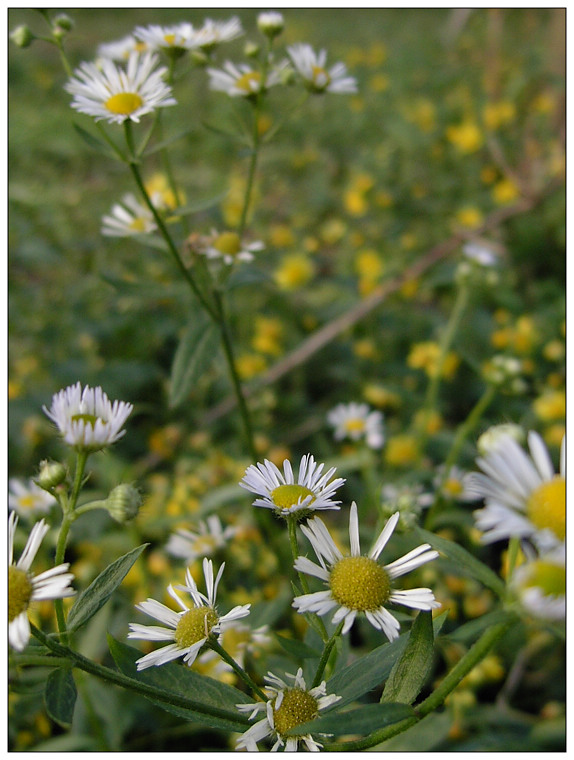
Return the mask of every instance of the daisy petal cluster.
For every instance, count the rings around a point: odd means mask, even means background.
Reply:
[[[340,501],[333,501],[334,492],[346,481],[341,478],[332,479],[337,469],[331,468],[323,475],[324,464],[316,463],[312,454],[307,454],[302,457],[296,482],[291,463],[286,459],[283,463],[283,473],[270,461],[249,466],[242,481],[238,485],[262,497],[255,500],[252,505],[274,510],[277,515],[285,518],[294,515],[300,520],[315,510],[339,509]]]
[[[215,605],[218,585],[226,563],[222,564],[214,580],[212,560],[203,558],[203,570],[207,594],[200,593],[188,568],[185,575],[186,585],[169,586],[167,591],[181,609],[177,612],[155,600],[149,599],[135,607],[141,611],[162,623],[163,626],[148,626],[130,622],[128,638],[145,640],[170,642],[165,646],[148,654],[136,661],[137,669],[142,670],[154,666],[159,666],[181,657],[189,667],[193,664],[203,646],[211,635],[220,636],[227,627],[233,626],[234,622],[248,615],[250,610],[250,604],[237,606],[225,615],[219,615]],[[177,594],[176,589],[189,593],[193,604],[190,608]]]
[[[371,410],[367,404],[353,402],[346,404],[342,403],[338,405],[328,413],[327,420],[334,429],[334,436],[337,441],[348,438],[354,441],[364,439],[369,447],[375,449],[381,448],[384,442],[383,421],[383,416],[380,412]]]
[[[255,258],[254,254],[264,249],[264,243],[260,241],[254,241],[250,243],[244,243],[236,232],[230,231],[219,233],[213,229],[211,235],[203,241],[201,245],[197,246],[197,251],[210,259],[222,260],[227,265],[231,265],[238,261],[249,262]]]
[[[518,567],[513,575],[511,584],[524,610],[534,617],[546,620],[560,621],[565,619],[566,609],[566,579],[565,556],[565,543],[558,547],[535,558]]]
[[[206,19],[202,28],[198,32],[198,39],[199,47],[207,51],[211,50],[219,44],[231,41],[237,38],[243,34],[243,30],[239,17],[233,17],[225,21],[218,21],[210,19]]]
[[[133,194],[129,193],[123,196],[121,203],[114,204],[109,214],[102,217],[102,232],[103,236],[120,237],[130,237],[150,233],[156,229],[156,224],[150,210],[138,201]]]
[[[73,596],[76,592],[69,586],[74,576],[67,572],[69,567],[68,563],[61,564],[35,576],[30,571],[30,567],[49,528],[43,520],[35,524],[30,533],[21,556],[17,562],[13,562],[14,542],[18,518],[15,512],[12,512],[9,519],[8,534],[9,546],[8,589],[8,635],[10,646],[17,651],[22,651],[27,646],[30,636],[30,627],[28,617],[28,610],[32,602],[36,601],[58,599]]]
[[[228,526],[224,529],[218,516],[212,515],[199,523],[198,530],[194,532],[182,528],[176,531],[170,538],[166,546],[166,551],[173,556],[184,559],[187,563],[191,563],[197,559],[212,554],[218,549],[224,548],[230,538],[236,534],[237,530],[234,526]]]
[[[97,50],[97,60],[101,62],[101,59],[109,59],[114,61],[123,62],[127,61],[133,52],[142,53],[149,49],[145,43],[137,39],[131,34],[124,37],[119,40],[100,44]]]
[[[231,97],[252,97],[265,90],[282,82],[282,73],[288,65],[286,61],[271,68],[264,79],[260,71],[246,64],[235,64],[227,60],[223,65],[223,69],[208,68],[209,85],[212,90],[224,92]]]
[[[44,412],[55,423],[66,442],[74,447],[88,451],[97,451],[119,440],[126,433],[122,428],[133,407],[130,403],[119,401],[110,402],[108,397],[98,385],[95,389],[87,386],[83,389],[79,381],[76,385],[68,387],[53,396],[51,408],[43,407]]]
[[[137,52],[131,52],[125,67],[117,65],[111,59],[103,58],[99,64],[83,62],[64,88],[73,96],[72,107],[79,112],[94,117],[96,121],[106,120],[110,123],[122,124],[127,119],[138,123],[141,117],[159,108],[176,104],[170,86],[163,80],[168,70],[164,67],[155,69],[158,59],[156,55],[148,52],[141,55]]]
[[[137,26],[134,32],[134,36],[151,50],[162,50],[167,52],[180,51],[182,53],[188,50],[196,49],[200,45],[199,32],[195,29],[191,23],[184,22],[179,24],[170,26],[150,25],[146,27]]]
[[[287,48],[289,56],[294,67],[308,89],[316,93],[329,92],[333,93],[350,94],[357,92],[357,83],[354,77],[347,76],[346,66],[340,62],[333,65],[329,70],[326,66],[327,54],[325,50],[316,53],[310,45],[305,43],[300,43]]]
[[[287,732],[319,716],[320,713],[339,701],[341,697],[333,694],[327,695],[325,680],[318,686],[308,690],[300,667],[296,674],[285,674],[288,678],[294,680],[292,685],[270,672],[265,677],[266,686],[265,690],[269,697],[269,701],[250,704],[238,704],[237,708],[242,712],[249,712],[251,720],[261,715],[263,716],[237,740],[236,748],[254,752],[258,751],[257,743],[271,737],[274,741],[271,752],[281,749],[288,752],[298,751],[299,742],[303,743],[308,751],[320,751],[322,744],[316,741],[311,734],[292,735],[286,736]]]
[[[400,627],[399,622],[387,608],[387,604],[396,604],[418,610],[429,611],[440,606],[429,588],[401,590],[393,588],[393,580],[438,557],[438,553],[427,544],[423,544],[388,565],[381,565],[377,560],[394,532],[400,516],[398,512],[389,519],[367,555],[362,555],[360,549],[358,515],[357,504],[353,502],[350,512],[350,555],[343,555],[337,546],[322,520],[316,517],[300,528],[311,544],[320,563],[316,564],[306,557],[298,556],[294,566],[296,570],[318,578],[327,584],[329,589],[296,597],[292,603],[299,613],[312,612],[323,616],[335,609],[332,622],[336,625],[343,621],[343,634],[349,631],[359,613],[363,613],[371,625],[384,632],[390,641],[398,638]]]
[[[565,540],[565,440],[562,445],[560,474],[556,474],[548,451],[540,435],[532,430],[527,436],[529,453],[524,450],[512,435],[500,435],[495,445],[475,461],[483,473],[470,473],[466,480],[467,490],[485,501],[485,507],[475,512],[476,525],[482,533],[482,542],[489,543],[513,537],[528,539],[541,551],[551,550]]]
[[[9,489],[8,504],[10,510],[15,512],[20,516],[29,516],[47,513],[56,501],[52,495],[42,488],[40,488],[31,478],[27,481],[21,480],[17,478],[10,478],[8,483]]]

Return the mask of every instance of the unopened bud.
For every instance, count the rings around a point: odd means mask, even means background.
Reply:
[[[63,483],[66,478],[66,469],[60,462],[50,462],[45,460],[40,463],[40,470],[38,476],[35,480],[38,485],[45,490],[49,491],[54,488]]]
[[[259,54],[260,50],[260,46],[255,43],[251,42],[246,42],[244,49],[244,53],[246,57],[252,58],[256,58]]]
[[[52,20],[53,27],[52,28],[52,33],[56,36],[62,37],[67,33],[73,29],[74,23],[72,19],[66,14],[60,14]]]
[[[259,14],[257,21],[257,26],[262,33],[272,38],[280,34],[284,28],[284,19],[281,13],[277,12],[264,12]]]
[[[106,508],[113,519],[122,524],[129,522],[136,517],[143,502],[140,492],[130,484],[121,484],[113,489],[110,493],[106,501]]]
[[[477,446],[479,453],[483,456],[494,450],[509,436],[514,439],[517,443],[523,443],[525,436],[524,430],[520,426],[513,423],[503,423],[503,424],[492,426],[485,431],[478,439]]]
[[[14,29],[10,34],[10,38],[18,47],[25,48],[29,47],[36,38],[27,25],[21,25]]]

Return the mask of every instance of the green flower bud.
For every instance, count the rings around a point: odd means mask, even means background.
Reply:
[[[281,13],[277,12],[263,12],[258,15],[257,20],[257,25],[260,31],[268,37],[272,38],[280,34],[284,28],[284,19]]]
[[[66,478],[66,469],[60,462],[50,462],[45,460],[40,463],[40,470],[36,482],[42,489],[49,491],[64,482]]]
[[[110,493],[105,503],[108,511],[113,519],[122,524],[129,522],[136,517],[143,502],[140,492],[130,484],[121,484],[113,489]]]
[[[206,66],[209,62],[209,56],[204,53],[203,51],[199,50],[191,50],[190,54],[192,61],[198,66],[202,67]]]
[[[72,30],[74,26],[73,20],[66,14],[60,14],[54,18],[52,22],[53,26],[52,33],[57,36],[62,36],[66,33]]]
[[[245,56],[251,58],[255,58],[259,55],[260,47],[255,43],[251,42],[247,42],[244,48],[244,52]]]
[[[36,38],[28,26],[24,25],[19,26],[10,33],[10,38],[18,47],[25,48],[29,47]]]

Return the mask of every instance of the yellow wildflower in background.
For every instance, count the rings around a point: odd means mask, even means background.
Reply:
[[[565,355],[565,347],[563,342],[557,339],[551,341],[544,346],[543,351],[543,355],[547,360],[552,361],[559,361],[563,359]]]
[[[363,393],[363,397],[372,405],[379,408],[388,409],[398,408],[401,404],[401,400],[400,395],[379,384],[372,383],[365,386]]]
[[[564,424],[553,424],[544,430],[543,437],[545,441],[548,445],[560,448],[563,439],[566,431]]]
[[[236,365],[237,371],[241,379],[248,380],[262,373],[267,367],[267,363],[264,357],[258,354],[242,354],[236,358]]]
[[[345,209],[350,215],[358,217],[363,216],[367,213],[369,207],[369,203],[363,194],[355,189],[352,188],[345,191],[343,198]]]
[[[391,437],[387,442],[385,452],[385,460],[389,465],[399,467],[412,465],[416,463],[420,453],[417,437],[407,434],[401,434]]]
[[[367,359],[375,359],[379,355],[375,344],[373,340],[367,338],[356,341],[353,346],[353,353],[360,358]]]
[[[423,431],[429,435],[433,435],[442,429],[444,422],[439,412],[432,410],[428,411],[424,410],[420,410],[415,414],[413,422],[416,429]]]
[[[368,85],[370,90],[376,93],[380,93],[385,91],[389,88],[390,84],[390,79],[385,73],[379,73],[372,76],[369,80]]]
[[[374,285],[375,283],[379,282],[384,272],[385,264],[382,258],[375,249],[364,249],[357,252],[355,260],[355,269],[364,286]]]
[[[295,241],[295,237],[290,226],[283,224],[279,224],[275,225],[272,225],[269,231],[269,239],[271,246],[279,248],[285,248],[294,245]]]
[[[377,191],[374,198],[375,204],[381,208],[388,208],[392,206],[394,201],[392,195],[388,191],[380,190],[382,191]]]
[[[456,221],[462,226],[466,228],[473,229],[480,227],[484,220],[484,217],[481,211],[477,207],[471,206],[466,206],[459,210],[456,215]]]
[[[533,408],[535,413],[538,418],[544,421],[552,421],[564,419],[566,414],[566,399],[564,390],[559,390],[555,391],[546,391],[533,402]]]
[[[519,190],[515,183],[510,178],[504,178],[495,184],[492,190],[492,197],[497,204],[502,205],[509,203],[516,199],[519,195]]]
[[[469,119],[457,125],[452,125],[447,128],[446,133],[447,138],[461,153],[468,154],[475,152],[483,145],[483,135],[478,125],[472,120]]]
[[[486,104],[483,110],[483,120],[486,127],[491,130],[495,130],[513,121],[516,114],[515,104],[510,101],[499,101]]]
[[[417,126],[422,132],[427,133],[432,132],[436,127],[436,108],[433,102],[426,98],[419,98],[413,105],[409,107],[406,114],[406,118]]]
[[[321,225],[320,232],[321,239],[327,244],[332,245],[340,241],[347,232],[347,226],[343,220],[339,218],[332,218]]]
[[[255,317],[255,334],[252,341],[252,346],[255,351],[273,356],[280,356],[283,350],[281,342],[284,334],[284,326],[278,319],[261,316]]]
[[[490,166],[486,166],[481,169],[480,176],[481,181],[485,184],[490,184],[494,183],[498,175],[497,171],[494,167]]]
[[[305,285],[310,281],[314,274],[315,269],[312,261],[305,254],[293,254],[283,258],[281,263],[275,271],[274,276],[275,281],[280,288],[286,290],[294,290]]]
[[[430,341],[418,343],[413,345],[407,358],[407,365],[413,369],[421,369],[425,371],[429,378],[434,378],[438,371],[438,363],[440,355],[440,347],[438,343]],[[452,380],[459,365],[460,361],[457,355],[453,352],[449,352],[444,358],[442,370],[442,377],[447,380]]]

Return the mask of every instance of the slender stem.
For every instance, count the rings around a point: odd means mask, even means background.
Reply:
[[[427,699],[415,708],[415,715],[396,723],[378,730],[368,736],[356,741],[328,744],[324,746],[325,751],[357,751],[371,748],[406,730],[439,707],[467,674],[483,659],[490,650],[515,623],[517,619],[513,617],[486,630],[481,637],[456,664]]]
[[[65,657],[72,661],[73,665],[106,681],[140,694],[150,699],[199,713],[216,717],[237,724],[246,726],[250,723],[248,717],[241,714],[213,706],[207,703],[195,700],[157,688],[146,683],[125,675],[120,672],[94,662],[75,651],[55,641],[31,624],[31,633],[44,645],[60,656]]]
[[[287,518],[288,532],[293,561],[294,563],[299,555],[296,530],[297,521],[293,516]],[[319,634],[324,642],[328,642],[329,637],[324,623],[320,616],[315,613],[309,613],[304,617],[307,617],[308,621],[315,629]],[[299,571],[298,575],[304,595],[309,593],[309,587],[305,574]]]
[[[318,686],[321,682],[324,671],[327,664],[333,648],[339,635],[340,635],[345,621],[341,621],[339,625],[327,643],[324,649],[312,684],[312,688]]]
[[[218,642],[214,636],[211,636],[208,640],[207,645],[214,651],[226,662],[230,665],[237,674],[252,690],[258,697],[264,701],[267,701],[268,697],[251,678],[249,675]]]
[[[258,118],[259,114],[258,101],[255,102],[253,113],[253,124],[252,147],[251,159],[249,165],[248,176],[242,212],[238,232],[240,239],[245,231],[247,222],[250,203],[253,190],[258,158],[260,141],[259,138],[259,129]]]

